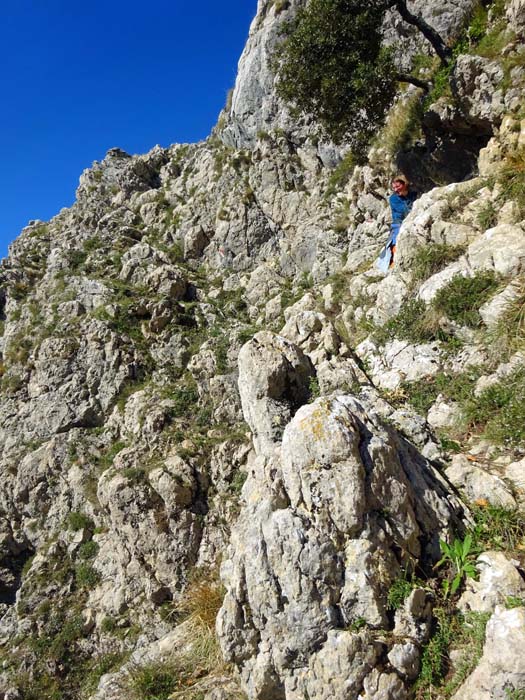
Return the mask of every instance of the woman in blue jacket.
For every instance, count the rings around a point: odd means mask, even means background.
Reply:
[[[403,175],[397,175],[392,182],[393,194],[389,197],[389,202],[392,214],[391,233],[389,245],[391,252],[390,266],[393,265],[397,239],[401,225],[403,221],[411,210],[414,202],[417,197],[416,193],[410,190],[408,179]]]

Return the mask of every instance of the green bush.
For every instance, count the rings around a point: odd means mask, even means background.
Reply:
[[[100,575],[90,564],[82,563],[75,567],[75,579],[76,583],[79,588],[91,588],[97,585],[100,581]]]
[[[66,517],[66,525],[69,530],[76,531],[83,529],[93,529],[94,525],[92,519],[83,513],[74,511],[71,511]]]
[[[396,338],[408,341],[414,343],[430,342],[436,340],[444,340],[446,336],[428,313],[427,307],[423,301],[418,299],[413,299],[404,303],[399,313],[380,328],[375,328],[372,334],[374,340],[380,344],[383,344]]]
[[[445,287],[441,288],[433,299],[432,306],[437,310],[444,313],[449,319],[470,327],[478,327],[482,322],[479,312],[479,307],[489,299],[497,289],[499,284],[494,271],[479,272],[472,277],[455,276]]]
[[[81,559],[90,559],[95,557],[99,550],[99,546],[95,541],[90,540],[81,544],[78,551],[78,557]]]
[[[443,244],[433,244],[435,245],[426,246],[419,249],[416,254],[412,266],[412,270],[415,280],[422,281],[427,279],[443,269],[449,264],[457,260],[465,251],[465,246],[451,246]]]

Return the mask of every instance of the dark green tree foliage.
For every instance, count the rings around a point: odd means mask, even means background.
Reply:
[[[381,46],[381,26],[385,11],[385,2],[376,0],[369,0],[365,3],[360,0],[311,0],[305,8],[300,10],[294,22],[285,27],[286,38],[277,50],[278,90],[283,99],[295,106],[298,111],[316,118],[335,142],[339,142],[344,138],[350,139],[353,149],[360,150],[381,122],[394,96],[396,73],[390,51]]]

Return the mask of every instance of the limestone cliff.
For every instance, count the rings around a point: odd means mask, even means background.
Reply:
[[[0,698],[6,700],[172,698],[191,700],[400,700],[410,697],[519,700],[525,687],[525,663],[512,652],[525,641],[523,557],[525,482],[524,434],[525,146],[525,10],[522,0],[480,6],[472,0],[409,3],[457,47],[451,73],[437,75],[424,43],[392,14],[384,32],[408,66],[418,66],[446,88],[424,99],[415,88],[400,92],[363,165],[355,166],[345,148],[325,142],[313,122],[293,120],[276,96],[269,60],[282,24],[303,2],[260,0],[232,95],[212,135],[202,143],[177,145],[133,157],[115,148],[81,175],[75,204],[47,222],[33,221],[13,244],[0,269],[1,340],[0,639],[2,659]],[[402,166],[421,193],[402,230],[394,267],[385,276],[373,264],[388,234],[389,179]],[[441,562],[445,542],[466,546],[460,567]],[[478,550],[467,549],[468,533],[475,535]]]

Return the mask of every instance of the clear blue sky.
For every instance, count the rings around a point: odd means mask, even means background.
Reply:
[[[72,205],[81,171],[103,157],[109,148],[117,146],[131,153],[144,153],[155,145],[197,141],[208,135],[235,79],[237,63],[246,40],[250,23],[256,11],[257,0],[152,0],[143,3],[136,0],[17,0],[3,3],[0,30],[0,53],[2,70],[0,80],[0,142],[2,165],[0,172],[0,257],[7,255],[7,246],[31,219],[49,219],[63,207]]]

